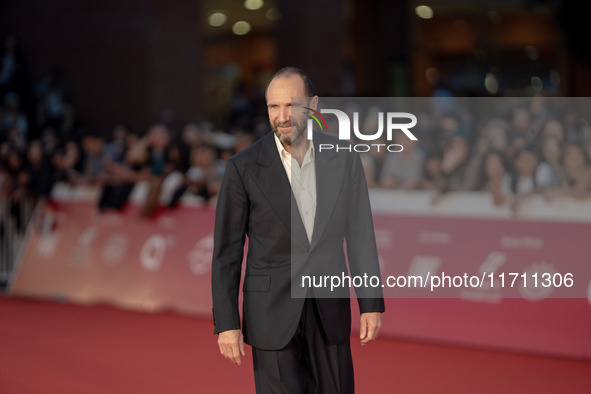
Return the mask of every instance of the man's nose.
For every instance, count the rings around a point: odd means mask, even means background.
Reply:
[[[281,108],[279,113],[278,120],[280,122],[285,122],[290,120],[291,116],[291,108],[287,107],[282,107],[284,108]]]

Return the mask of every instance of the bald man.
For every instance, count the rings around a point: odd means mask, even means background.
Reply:
[[[256,393],[354,393],[353,366],[350,347],[351,319],[349,289],[340,289],[339,298],[331,297],[325,289],[307,288],[303,285],[301,275],[319,276],[348,274],[343,243],[346,239],[350,275],[379,275],[377,252],[366,183],[360,160],[356,153],[343,150],[319,151],[320,143],[345,146],[349,143],[321,133],[313,133],[313,139],[308,138],[303,107],[316,110],[318,101],[310,78],[300,69],[288,67],[278,71],[271,79],[266,92],[267,108],[272,131],[256,143],[229,160],[216,209],[215,240],[212,267],[212,286],[214,323],[221,355],[240,366],[245,343],[252,346]],[[363,346],[377,338],[381,325],[384,306],[381,290],[368,292],[356,288],[361,316],[360,340]],[[244,245],[246,234],[249,240],[243,288],[243,322],[241,330],[238,301]]]

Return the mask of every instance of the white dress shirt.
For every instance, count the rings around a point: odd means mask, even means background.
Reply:
[[[274,135],[275,140],[280,157],[293,191],[299,212],[303,222],[308,238],[311,243],[314,224],[316,208],[316,181],[314,145],[310,139],[309,145],[303,159],[301,167],[295,158],[284,148],[277,135]]]

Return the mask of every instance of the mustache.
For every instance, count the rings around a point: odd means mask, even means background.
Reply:
[[[292,126],[292,122],[290,121],[286,121],[288,122],[275,122],[274,125],[276,127],[290,127]]]

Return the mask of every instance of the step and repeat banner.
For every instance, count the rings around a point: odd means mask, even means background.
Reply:
[[[371,191],[375,228],[387,306],[382,332],[387,335],[547,354],[591,358],[591,272],[589,239],[591,221],[578,201],[555,202],[555,206],[540,203],[535,197],[523,205],[522,214],[517,218],[510,209],[493,208],[488,195],[473,193],[451,195],[434,205],[427,192]],[[60,199],[30,227],[20,261],[11,282],[10,290],[13,295],[85,304],[106,303],[129,309],[148,311],[172,310],[191,315],[211,316],[210,274],[215,210],[210,206],[185,206],[159,212],[150,219],[142,218],[142,205],[132,203],[121,213],[100,214],[92,202],[65,197]],[[477,216],[459,214],[480,203]],[[407,283],[413,279],[425,281],[419,286]],[[533,287],[533,277],[540,283]]]

